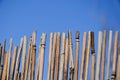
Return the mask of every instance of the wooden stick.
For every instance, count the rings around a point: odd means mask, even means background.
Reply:
[[[80,80],[83,80],[84,69],[85,65],[84,66],[85,58],[85,54],[86,44],[87,32],[84,32],[83,40],[82,51],[82,56],[81,63],[80,76]]]
[[[8,57],[9,53],[7,52],[6,54],[4,67],[3,69],[2,80],[6,80],[7,78],[7,71],[8,61]]]
[[[91,74],[91,80],[95,80],[95,59],[96,61],[95,56],[95,50],[94,37],[94,32],[91,32],[91,49],[92,57],[92,61]]]
[[[42,44],[41,42],[41,48],[40,59],[39,72],[39,80],[43,80],[43,73],[44,69],[43,71],[44,67],[44,57],[45,51],[46,39],[46,34],[44,32],[42,35],[42,42],[41,40]]]
[[[64,71],[64,80],[68,80],[68,69],[69,57],[69,53],[68,42],[68,38],[66,38],[66,40],[65,44],[66,42],[65,47],[65,58]]]
[[[2,79],[2,75],[3,69],[3,65],[0,64],[0,80]],[[2,45],[0,43],[0,62],[1,64],[1,60],[2,50]]]
[[[51,69],[50,71],[51,67],[51,58],[53,47],[53,33],[50,33],[50,41],[49,50],[49,54],[48,67],[47,80],[50,80],[50,73]]]
[[[28,80],[28,73],[30,62],[30,58],[31,50],[32,40],[32,36],[30,39],[30,43],[28,49],[28,54],[26,66],[25,71],[25,76],[24,80]]]
[[[115,36],[114,45],[114,49],[113,60],[112,71],[112,75],[111,80],[116,80],[116,66],[117,56],[118,44],[118,31],[116,31]]]
[[[25,68],[26,64],[25,66],[26,62],[26,55],[27,43],[27,36],[24,36],[23,48],[22,61],[22,69],[21,76],[21,80],[24,80],[25,70]]]
[[[107,65],[107,71],[106,76],[106,80],[110,80],[110,61],[111,53],[112,41],[112,31],[109,31],[109,39],[108,52],[108,58],[107,62],[108,60]]]
[[[12,60],[12,68],[10,76],[10,80],[13,80],[14,76],[15,67],[16,63],[17,52],[18,48],[16,45],[14,48],[14,52]]]
[[[117,76],[116,80],[120,80],[120,45],[119,43],[118,52],[118,59],[117,72]]]
[[[53,52],[51,56],[52,56],[51,63],[51,72],[50,76],[51,74],[50,78],[52,79],[49,80],[54,80],[54,68],[55,64],[54,66],[55,61],[54,63],[55,58],[55,54],[56,46],[56,33],[54,33],[53,46]]]
[[[59,76],[59,80],[63,80],[64,70],[64,64],[65,52],[65,42],[66,38],[65,33],[62,33],[62,47],[60,57],[60,65]],[[54,78],[54,80],[55,80],[55,79]]]
[[[102,68],[101,73],[101,80],[104,80],[105,70],[105,63],[106,51],[106,31],[104,31],[103,37],[102,50],[102,60],[101,65],[102,63],[101,70]]]
[[[91,41],[91,36],[89,31],[88,41],[88,45],[87,48],[86,57],[85,70],[85,75],[84,80],[88,80],[88,69],[89,59],[90,51],[90,47],[91,43],[90,45]]]
[[[59,73],[58,75],[59,71],[59,62],[60,50],[60,32],[58,32],[57,35],[56,48],[55,61],[55,67],[54,80],[58,80],[58,77]]]
[[[11,59],[12,47],[13,43],[13,39],[11,37],[10,42],[9,49],[8,60],[7,73],[7,80],[9,80],[10,76],[9,78],[10,71],[10,67]]]
[[[31,75],[31,80],[35,80],[34,79],[35,74],[34,76],[35,70],[35,64],[36,60],[35,62],[36,52],[36,31],[34,31],[32,37],[33,40],[32,41],[33,45],[32,43],[32,64],[31,68],[32,66]]]
[[[72,34],[70,30],[68,32],[69,43],[70,53],[70,78],[68,79],[73,80],[74,70],[74,63],[73,54],[72,41]]]
[[[102,48],[101,50],[102,46],[102,33],[103,32],[99,31],[98,38],[98,56],[97,54],[98,58],[97,56],[96,69],[96,80],[100,80],[100,64],[101,60],[100,62],[101,56],[101,52]]]
[[[19,73],[20,60],[22,51],[23,43],[23,38],[21,38],[20,46],[18,52],[17,59],[16,63],[15,72],[14,80],[18,79],[17,78],[17,73]]]
[[[74,80],[78,80],[78,72],[79,68],[78,70],[79,62],[79,36],[80,34],[78,30],[76,33],[76,62],[74,75]]]

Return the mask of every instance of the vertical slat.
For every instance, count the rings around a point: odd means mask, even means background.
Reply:
[[[47,80],[50,80],[50,73],[51,69],[50,71],[51,65],[51,56],[53,48],[53,33],[50,33],[50,41],[49,50],[49,54],[48,67]]]
[[[89,31],[88,38],[88,44],[87,48],[86,57],[85,70],[85,75],[84,80],[88,80],[88,68],[89,60],[90,50],[91,38],[90,32]]]
[[[76,62],[74,75],[74,80],[78,80],[78,74],[79,68],[78,70],[79,62],[79,36],[80,34],[78,30],[76,33]]]
[[[111,53],[112,41],[112,31],[110,29],[109,34],[109,42],[108,49],[108,53],[107,66],[107,71],[106,76],[106,80],[110,80],[110,61]]]
[[[65,58],[64,71],[64,80],[68,80],[68,69],[69,57],[69,53],[68,42],[68,38],[66,38],[65,45]]]
[[[3,65],[1,65],[1,61],[2,53],[2,45],[0,43],[0,80],[2,79],[2,75],[3,69]]]
[[[2,51],[1,61],[1,65],[4,65],[4,57],[6,44],[6,40],[4,40]]]
[[[114,49],[113,60],[112,71],[112,75],[111,80],[116,80],[116,66],[117,56],[118,44],[118,31],[116,31],[115,36],[114,45]]]
[[[41,47],[40,60],[39,73],[39,80],[43,80],[43,73],[44,69],[43,71],[44,67],[44,59],[45,51],[46,39],[46,34],[44,32],[42,35]]]
[[[103,36],[102,51],[102,60],[101,65],[102,63],[101,70],[102,68],[101,73],[101,80],[104,80],[105,70],[105,63],[106,51],[106,31],[104,31]]]
[[[9,78],[10,72],[10,67],[11,59],[12,47],[13,43],[13,39],[11,37],[10,42],[9,49],[8,60],[7,73],[7,80],[9,80],[10,76]]]
[[[84,32],[83,40],[82,49],[82,53],[81,62],[80,75],[80,80],[83,80],[84,69],[85,65],[84,66],[85,58],[85,54],[86,44],[87,32]]]
[[[63,79],[64,71],[63,73],[64,69],[64,64],[65,52],[65,42],[66,36],[65,38],[65,33],[62,33],[62,47],[60,57],[60,65],[59,76],[59,80],[63,80]],[[54,78],[54,80],[55,80],[55,79]]]
[[[119,43],[118,52],[118,59],[117,72],[117,76],[116,80],[120,80],[120,45]]]
[[[17,52],[18,48],[16,45],[14,48],[14,52],[12,60],[12,68],[11,66],[12,70],[11,68],[10,80],[13,80],[14,76],[15,67],[16,63]]]
[[[94,32],[91,32],[91,49],[92,57],[92,61],[91,74],[91,80],[95,80],[95,61],[96,63],[95,59],[96,61],[95,54],[95,50],[94,37]]]

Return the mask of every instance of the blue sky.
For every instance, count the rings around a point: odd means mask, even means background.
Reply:
[[[29,40],[31,34],[35,29],[37,32],[37,51],[38,53],[38,48],[40,41],[40,37],[43,32],[47,33],[47,44],[46,48],[45,59],[44,80],[46,80],[47,63],[48,59],[49,41],[49,33],[52,32],[66,32],[67,34],[68,29],[71,29],[73,33],[73,39],[74,37],[76,29],[77,30],[79,30],[81,34],[81,42],[82,41],[83,33],[83,32],[88,31],[94,31],[96,36],[95,38],[97,42],[97,39],[98,31],[101,30],[103,31],[105,29],[109,30],[111,29],[115,31],[116,30],[120,30],[120,0],[68,0],[61,0],[59,1],[49,0],[6,0],[0,0],[0,42],[2,42],[5,38],[7,39],[7,43],[9,43],[9,40],[12,36],[14,43],[12,44],[17,45],[19,45],[20,39],[22,37],[25,35],[27,35]],[[80,44],[81,46],[82,44],[82,42]],[[74,42],[76,40],[72,41]],[[81,56],[81,51],[80,54]]]

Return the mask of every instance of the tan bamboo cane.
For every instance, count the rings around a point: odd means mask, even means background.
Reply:
[[[21,80],[21,73],[18,73],[18,75],[17,80]]]
[[[14,80],[18,79],[17,78],[17,73],[19,73],[20,60],[22,51],[23,43],[23,38],[21,38],[20,45],[19,50],[18,48],[18,53],[17,58],[15,70]]]
[[[66,38],[65,47],[65,57],[64,70],[64,80],[68,80],[68,69],[69,57],[69,53],[68,42],[68,38]]]
[[[95,80],[95,59],[96,61],[95,56],[96,58],[95,54],[95,50],[94,37],[94,32],[91,32],[91,49],[92,57],[92,61],[91,74],[91,80]]]
[[[117,72],[117,76],[116,80],[120,80],[120,45],[119,43],[118,52],[118,59]]]
[[[110,61],[111,53],[112,41],[112,31],[110,29],[109,34],[109,40],[108,51],[108,55],[107,66],[106,79],[106,80],[110,80]]]
[[[2,45],[0,43],[0,64],[1,66],[1,62],[2,52]]]
[[[78,30],[76,33],[76,62],[74,75],[74,80],[78,80],[78,72],[79,68],[78,70],[79,62],[79,36],[80,34]]]
[[[26,62],[26,56],[27,44],[27,36],[24,36],[23,48],[22,61],[22,69],[21,76],[21,80],[24,80],[25,70],[25,68],[26,64],[25,66]]]
[[[104,31],[103,36],[102,51],[102,60],[101,65],[102,63],[101,70],[102,68],[101,73],[101,80],[104,80],[105,70],[105,62],[106,50],[106,31]]]
[[[14,52],[12,60],[12,68],[11,66],[12,70],[11,68],[10,80],[13,80],[14,76],[15,67],[16,63],[17,52],[18,48],[16,45],[14,48]]]
[[[82,55],[81,62],[80,75],[80,80],[83,80],[84,69],[85,65],[84,66],[85,58],[85,54],[86,44],[87,32],[84,32],[83,40],[82,49]]]
[[[29,80],[34,80],[34,75],[35,77],[34,73],[35,75],[35,64],[36,60],[35,62],[36,52],[36,31],[34,31],[32,35],[32,44],[33,42],[32,47],[32,64],[31,68],[32,66],[31,75],[31,79]]]
[[[42,35],[41,48],[40,59],[39,72],[39,80],[43,80],[43,73],[44,69],[43,71],[44,67],[44,59],[45,51],[46,39],[46,34],[44,32]]]
[[[54,80],[54,68],[55,64],[54,66],[55,61],[54,63],[55,58],[55,54],[56,46],[56,33],[54,33],[53,44],[53,51],[51,57],[52,58],[51,61],[51,75],[50,73],[51,77],[50,75],[50,80]]]
[[[70,52],[70,78],[68,79],[73,80],[74,70],[74,64],[73,53],[73,49],[72,45],[73,47],[72,42],[72,33],[69,29],[68,34],[69,42],[69,46],[70,50],[69,48]]]
[[[85,73],[84,77],[85,75],[84,80],[88,80],[88,68],[89,60],[90,50],[91,40],[91,36],[89,31],[88,38],[88,44],[87,48],[86,57],[85,69]]]
[[[30,62],[30,58],[31,50],[32,41],[32,37],[31,36],[30,41],[28,49],[28,54],[26,66],[25,71],[25,76],[24,80],[28,80],[28,74]]]
[[[54,80],[58,80],[59,70],[59,62],[60,50],[60,32],[58,32],[57,34],[57,38],[56,41],[57,39],[56,43],[56,47],[55,60],[55,69],[54,76]]]
[[[10,53],[6,52],[5,61],[3,70],[2,79],[2,80],[6,80],[7,78],[7,72],[8,60],[8,54]]]
[[[3,65],[0,64],[0,80],[1,80],[2,76],[3,69]],[[1,59],[2,55],[1,57],[2,53],[2,45],[0,43],[0,62],[1,64]]]
[[[62,33],[62,45],[60,57],[60,61],[59,74],[59,80],[63,80],[64,70],[64,64],[65,52],[65,42],[66,38],[65,33]]]
[[[50,71],[51,65],[51,58],[53,47],[53,33],[50,33],[50,41],[49,50],[49,54],[48,67],[47,80],[50,80],[50,73],[51,69]]]
[[[13,39],[11,37],[10,42],[9,49],[8,60],[7,73],[7,80],[9,80],[10,76],[9,78],[10,71],[10,67],[11,59],[12,47],[13,43]]]
[[[116,80],[116,66],[117,56],[118,44],[118,31],[116,31],[115,36],[114,45],[114,49],[113,60],[112,71],[112,75],[111,80]]]
[[[98,56],[97,54],[98,58],[97,56],[96,69],[96,79],[94,80],[100,80],[100,64],[101,60],[100,62],[101,56],[101,52],[102,48],[101,50],[102,46],[102,33],[103,32],[99,31],[98,36]]]

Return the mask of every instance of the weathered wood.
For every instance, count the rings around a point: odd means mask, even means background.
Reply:
[[[87,48],[86,57],[85,69],[85,73],[84,77],[85,75],[84,80],[88,80],[88,68],[89,60],[90,50],[91,40],[91,36],[89,31],[88,38],[88,44]]]
[[[51,58],[53,47],[53,33],[50,33],[50,39],[49,50],[49,54],[48,67],[47,80],[50,80],[50,76],[51,68]]]
[[[73,51],[72,38],[72,33],[69,29],[68,33],[69,45],[70,50],[69,48],[70,52],[70,78],[68,79],[73,80],[74,70],[74,62],[73,55]]]
[[[24,77],[25,74],[25,70],[26,62],[26,56],[27,44],[27,36],[24,36],[23,48],[22,59],[22,69],[21,76],[21,80],[24,80],[25,75]]]
[[[114,46],[114,50],[113,59],[112,72],[111,80],[116,80],[116,67],[117,57],[118,45],[118,31],[116,31],[115,35]]]
[[[12,60],[12,65],[11,69],[10,80],[13,80],[14,76],[15,67],[16,63],[16,60],[18,48],[16,45],[14,48],[14,52]]]
[[[62,33],[62,45],[60,57],[60,63],[59,76],[59,80],[63,80],[64,70],[64,64],[65,52],[65,42],[66,38],[65,33]],[[55,79],[54,78],[54,80],[55,80]]]
[[[86,44],[87,32],[84,32],[83,40],[82,49],[82,53],[81,62],[80,75],[80,80],[85,80],[83,78],[84,70],[85,64],[84,66],[85,58],[85,54]]]
[[[41,47],[40,51],[41,49],[40,56],[40,60],[39,73],[39,80],[43,80],[43,73],[44,69],[43,71],[44,67],[44,59],[45,51],[46,39],[46,34],[44,33],[43,32],[42,37],[41,41],[42,39],[41,43]]]
[[[101,70],[102,68],[101,73],[101,80],[104,80],[105,74],[105,63],[106,51],[106,31],[104,31],[103,36],[102,49],[102,60],[101,65],[102,63]]]
[[[79,36],[80,34],[78,30],[76,33],[76,62],[74,74],[74,80],[78,80],[78,75],[79,67],[78,69],[79,63]]]
[[[54,66],[55,61],[54,63],[55,58],[55,54],[56,46],[56,33],[54,33],[53,44],[53,51],[51,57],[52,55],[51,59],[52,57],[51,62],[51,75],[50,73],[51,77],[50,75],[50,80],[54,80],[54,68],[55,64]]]
[[[110,61],[111,53],[112,41],[112,31],[110,29],[109,34],[109,42],[108,49],[108,53],[107,66],[106,79],[106,80],[110,80]]]
[[[117,76],[116,80],[120,80],[120,45],[119,43],[118,50],[118,59],[117,72]]]
[[[1,65],[1,61],[2,53],[2,45],[0,43],[0,80],[1,80],[2,76],[3,69],[3,65]]]
[[[5,38],[2,49],[1,61],[1,65],[4,65],[4,57],[6,45],[6,40]]]
[[[7,80],[9,80],[10,76],[10,67],[11,59],[12,47],[13,43],[13,39],[11,37],[10,42],[9,49],[8,60],[7,73]]]
[[[19,73],[20,61],[22,51],[23,45],[23,38],[21,38],[20,45],[19,50],[18,48],[18,53],[17,58],[15,70],[14,80],[18,79],[17,78],[17,73]]]
[[[94,32],[91,32],[91,48],[92,60],[91,73],[91,80],[95,80],[95,67],[96,59],[95,56],[96,58],[95,54],[95,50],[94,37]]]
[[[65,45],[65,57],[64,70],[64,80],[68,80],[68,70],[69,58],[69,51],[68,42],[68,38],[66,38]]]

